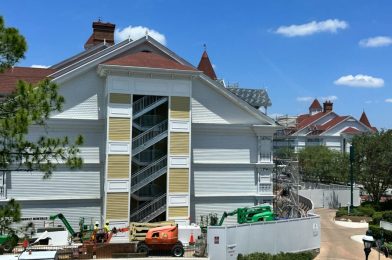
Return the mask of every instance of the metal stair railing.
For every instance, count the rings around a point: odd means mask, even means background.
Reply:
[[[135,192],[149,183],[154,180],[161,176],[165,173],[167,172],[167,157],[166,155],[156,161],[152,162],[151,164],[132,175],[131,184],[132,182],[131,191]]]
[[[168,128],[168,121],[166,120],[162,122],[142,133],[134,138],[133,138],[132,142],[132,146],[133,150],[135,150],[146,143],[147,142],[164,133],[167,132]]]
[[[133,109],[133,119],[137,118],[163,103],[167,101],[167,97],[157,96],[145,96],[134,102],[132,107]],[[145,111],[144,112],[144,113],[141,112]]]
[[[154,215],[155,212],[164,207],[166,207],[166,193],[164,193],[159,196],[150,202],[138,209],[130,215],[130,220],[133,221],[139,221],[143,220],[148,219],[149,216]]]

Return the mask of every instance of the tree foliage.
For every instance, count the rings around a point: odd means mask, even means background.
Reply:
[[[6,69],[11,67],[17,62],[24,57],[24,54],[27,49],[27,45],[24,37],[20,34],[16,28],[9,28],[5,27],[3,17],[0,16],[0,72],[2,72]]]
[[[353,138],[354,154],[354,164],[358,182],[362,184],[366,190],[375,202],[379,202],[382,195],[386,190],[388,188],[392,186],[392,130],[382,131],[376,133],[357,136]]]
[[[10,226],[14,223],[17,223],[21,221],[21,214],[20,205],[13,199],[12,199],[3,205],[0,205],[0,235],[3,235],[14,234],[14,229]]]
[[[81,135],[71,144],[67,137],[59,138],[54,138],[43,136],[38,139],[28,138],[29,129],[33,125],[46,126],[45,122],[53,111],[60,111],[65,99],[57,94],[58,86],[47,79],[42,81],[36,85],[21,81],[19,81],[15,92],[0,103],[0,171],[41,171],[45,173],[44,177],[48,177],[56,167],[58,163],[64,163],[71,168],[80,167],[83,161],[78,156],[79,151],[78,147],[83,141]],[[23,37],[18,32],[15,28],[5,28],[3,18],[0,16],[0,71],[12,65],[20,59],[26,49],[26,44]]]
[[[299,159],[299,170],[302,176],[303,180],[308,181],[317,182],[332,183],[345,182],[348,180],[349,162],[348,155],[330,149],[325,146],[308,146],[301,150],[298,155]]]

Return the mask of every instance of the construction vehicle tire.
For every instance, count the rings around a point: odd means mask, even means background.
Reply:
[[[138,244],[137,249],[137,253],[145,253],[147,256],[149,252],[149,247],[143,242],[142,242]]]
[[[172,251],[172,255],[175,257],[182,257],[184,254],[184,249],[182,243],[177,243],[173,246]]]

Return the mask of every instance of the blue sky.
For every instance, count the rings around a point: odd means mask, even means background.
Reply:
[[[239,83],[240,87],[259,88],[267,88],[272,104],[267,113],[272,114],[288,114],[293,115],[306,112],[312,98],[328,98],[334,100],[334,110],[341,115],[352,115],[358,118],[364,109],[371,123],[380,128],[392,128],[392,34],[391,1],[336,0],[320,1],[315,0],[291,1],[276,0],[264,1],[155,1],[142,0],[122,1],[35,1],[0,1],[0,14],[4,16],[7,26],[17,27],[27,39],[29,48],[25,59],[18,65],[22,66],[41,65],[52,65],[82,50],[85,42],[92,32],[91,23],[99,17],[104,21],[115,23],[119,30],[117,36],[124,36],[128,31],[135,34],[148,28],[151,35],[158,37],[172,50],[193,64],[198,64],[205,42],[211,60],[219,77],[230,83]]]

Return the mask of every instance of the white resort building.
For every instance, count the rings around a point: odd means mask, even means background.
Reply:
[[[0,93],[5,96],[14,90],[18,79],[34,83],[46,77],[59,85],[59,91],[66,101],[62,112],[53,114],[48,122],[48,129],[32,126],[29,137],[35,139],[42,135],[75,137],[80,134],[85,138],[80,152],[85,164],[80,170],[72,171],[60,165],[50,179],[44,179],[41,172],[11,172],[3,175],[3,191],[1,199],[3,203],[11,198],[21,202],[23,218],[42,226],[50,214],[62,213],[69,219],[72,226],[77,229],[80,217],[85,217],[88,222],[109,220],[111,225],[126,226],[132,221],[174,220],[178,223],[198,222],[200,215],[222,212],[240,207],[272,202],[273,195],[272,174],[272,142],[275,131],[280,128],[274,121],[258,109],[263,106],[265,111],[271,104],[266,91],[225,87],[217,78],[205,51],[199,65],[195,67],[166,47],[147,35],[141,39],[129,40],[114,44],[114,23],[93,22],[93,33],[86,43],[84,51],[47,69],[16,67],[0,75]]]
[[[377,131],[377,129],[370,124],[365,112],[363,112],[359,120],[350,115],[346,116],[339,116],[333,109],[333,103],[329,101],[325,101],[322,106],[316,98],[309,107],[309,113],[303,114],[296,116],[282,116],[277,118],[277,122],[285,128],[278,130],[274,137],[274,151],[287,147],[291,148],[296,152],[307,146],[324,145],[332,149],[344,152],[348,152],[351,145],[351,140],[354,135]]]

